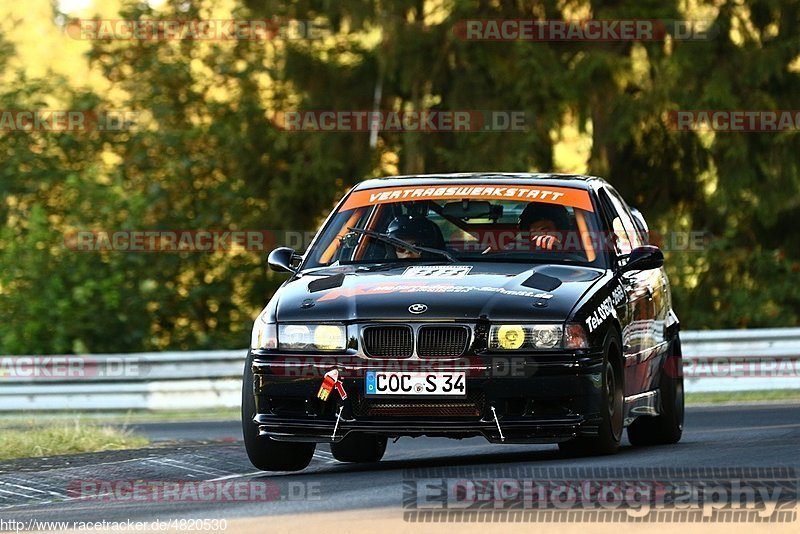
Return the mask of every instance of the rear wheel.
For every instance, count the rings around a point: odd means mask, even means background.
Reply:
[[[575,456],[614,454],[619,448],[623,427],[623,378],[619,340],[616,333],[612,331],[607,337],[604,346],[604,357],[601,412],[601,420],[598,436],[581,436],[566,442],[559,443],[559,449],[565,454]]]
[[[351,433],[338,442],[330,444],[332,454],[335,459],[342,462],[360,463],[369,462],[377,462],[381,460],[385,452],[387,444],[387,438],[366,434]]]
[[[260,436],[257,426],[253,421],[256,414],[255,400],[253,390],[252,357],[248,354],[243,375],[242,402],[242,422],[244,443],[248,457],[254,467],[266,471],[300,471],[309,465],[316,447],[316,443],[300,442],[279,442],[267,436]]]
[[[677,336],[672,344],[668,358],[660,377],[660,392],[662,408],[661,414],[655,417],[649,416],[643,416],[636,419],[628,428],[628,438],[632,445],[641,446],[677,443],[681,439],[684,419],[684,397],[682,367],[682,357],[680,340]]]

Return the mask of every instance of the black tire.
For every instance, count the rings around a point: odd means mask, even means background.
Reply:
[[[341,462],[361,463],[372,462],[377,462],[381,460],[385,452],[387,444],[387,438],[366,434],[349,433],[345,438],[338,442],[330,444],[331,451],[334,458]]]
[[[643,416],[636,419],[628,428],[628,438],[632,445],[639,446],[671,444],[677,443],[681,439],[684,420],[684,396],[680,339],[676,337],[672,344],[668,357],[660,377],[660,389],[662,409],[661,414],[657,416]]]
[[[597,436],[582,436],[558,444],[561,452],[569,456],[575,456],[604,455],[616,453],[619,449],[623,428],[623,374],[620,349],[620,343],[616,331],[612,331],[607,335],[604,345],[604,359],[602,393],[602,419]]]
[[[254,467],[264,471],[300,471],[309,465],[316,447],[314,442],[280,442],[268,437],[259,435],[257,426],[253,421],[256,411],[253,390],[252,356],[248,354],[243,375],[242,398],[242,423],[244,443],[248,457]]]

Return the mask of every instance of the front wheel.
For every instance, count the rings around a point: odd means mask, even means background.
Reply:
[[[249,459],[255,468],[265,471],[300,471],[309,465],[312,459],[316,444],[312,442],[279,442],[267,436],[259,435],[257,425],[252,421],[256,414],[255,400],[253,389],[252,356],[248,354],[243,375],[242,400],[242,425],[245,448]]]
[[[681,439],[684,420],[684,395],[682,369],[682,356],[680,340],[677,336],[672,343],[667,360],[660,377],[660,391],[662,410],[659,416],[642,416],[636,419],[628,428],[628,438],[632,445],[641,446],[677,443]]]
[[[566,442],[559,443],[559,449],[568,456],[602,455],[616,453],[619,448],[623,429],[623,377],[619,339],[613,330],[606,338],[604,345],[604,357],[602,387],[601,416],[601,422],[597,436],[581,436]]]

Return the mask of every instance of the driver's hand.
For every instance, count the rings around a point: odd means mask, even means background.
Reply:
[[[552,250],[557,247],[560,243],[558,236],[546,234],[544,235],[537,235],[532,237],[532,243],[536,248],[546,250]]]

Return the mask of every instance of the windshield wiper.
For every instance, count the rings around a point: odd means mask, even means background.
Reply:
[[[394,246],[420,254],[426,252],[439,255],[444,257],[449,261],[453,263],[458,263],[458,260],[445,250],[422,246],[414,245],[403,240],[381,233],[365,229],[351,227],[347,227],[349,231],[364,235]]]

